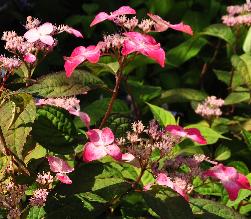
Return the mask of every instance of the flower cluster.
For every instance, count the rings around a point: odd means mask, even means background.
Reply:
[[[222,115],[222,112],[220,108],[221,107],[224,105],[224,100],[219,98],[218,100],[215,96],[210,96],[206,98],[206,99],[202,104],[198,104],[197,108],[196,108],[195,112],[205,118],[210,119],[216,117],[218,117]]]
[[[236,5],[228,6],[227,9],[227,15],[222,16],[222,20],[224,24],[228,26],[245,25],[250,25],[251,23],[251,13],[250,15],[251,9],[251,4],[248,0],[245,4],[241,5]]]
[[[19,185],[14,183],[14,182],[11,181],[7,183],[1,183],[0,188],[1,192],[0,197],[0,207],[8,210],[8,214],[7,217],[8,219],[12,219],[19,218],[21,214],[21,212],[19,206],[21,200],[24,195],[26,187],[25,185]]]
[[[49,193],[47,189],[36,189],[33,194],[33,196],[29,199],[31,207],[32,206],[40,206],[38,207],[44,206],[47,199],[47,197]]]
[[[39,106],[46,105],[50,105],[60,107],[65,109],[71,114],[77,116],[81,117],[80,118],[84,123],[89,130],[90,122],[90,118],[87,113],[83,112],[80,111],[80,104],[79,106],[80,101],[77,98],[73,97],[69,97],[67,98],[55,98],[39,99],[36,101],[36,105]]]
[[[176,24],[173,25],[156,15],[148,14],[151,19],[143,19],[140,23],[136,17],[129,18],[125,15],[133,15],[137,12],[132,8],[128,6],[123,6],[107,15],[106,11],[98,13],[90,25],[92,27],[106,20],[110,20],[122,28],[122,32],[110,35],[104,37],[103,41],[100,41],[97,45],[93,45],[86,47],[80,46],[74,49],[70,57],[65,57],[65,65],[64,65],[67,77],[70,77],[76,67],[86,60],[92,63],[97,63],[101,55],[111,54],[117,58],[120,64],[125,57],[132,53],[138,54],[138,53],[148,57],[154,60],[162,66],[163,68],[165,64],[165,51],[161,47],[161,46],[152,36],[147,34],[149,32],[161,32],[166,30],[169,28],[187,33],[191,35],[193,34],[191,27],[182,23]],[[139,32],[135,31],[137,27],[140,31]]]

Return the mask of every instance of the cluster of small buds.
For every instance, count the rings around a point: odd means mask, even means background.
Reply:
[[[28,16],[26,20],[26,24],[25,27],[27,30],[32,29],[38,27],[41,23],[41,21],[39,19],[31,17],[32,16]]]
[[[251,4],[248,0],[245,4],[241,5],[236,5],[228,6],[227,9],[227,15],[222,16],[222,20],[224,24],[228,26],[245,25],[251,25],[251,13],[250,15],[251,9]]]
[[[37,106],[42,105],[50,105],[60,107],[66,109],[68,111],[77,110],[75,109],[80,109],[79,103],[81,101],[74,97],[70,97],[68,98],[55,98],[41,99],[37,100],[36,104]]]
[[[132,131],[127,132],[126,138],[121,138],[116,140],[117,144],[121,146],[124,145],[128,152],[142,162],[140,163],[148,162],[150,156],[153,150],[157,148],[160,150],[161,156],[167,155],[176,144],[180,141],[180,137],[174,136],[169,133],[164,133],[159,127],[155,120],[151,120],[146,128],[141,121],[137,121],[132,124]]]
[[[18,206],[21,200],[24,195],[26,188],[26,186],[24,185],[17,185],[13,182],[11,181],[7,183],[2,183],[0,186],[0,192],[1,190],[0,199],[0,207],[8,210],[8,213],[7,218],[18,218],[21,214],[21,213]]]
[[[221,107],[224,105],[224,100],[219,98],[218,100],[215,96],[209,96],[202,104],[198,104],[197,108],[196,108],[195,112],[205,118],[210,119],[216,117],[218,117],[222,115],[222,112],[220,108]]]
[[[34,191],[33,196],[29,199],[31,207],[32,206],[44,206],[47,199],[47,197],[49,193],[47,189],[38,189]]]
[[[36,181],[37,182],[41,185],[44,186],[49,186],[52,182],[53,184],[54,179],[50,172],[46,172],[46,174],[43,170],[42,174],[40,173],[38,173]]]
[[[155,23],[155,22],[149,19],[143,19],[139,25],[138,23],[138,27],[145,33],[147,33],[151,31]]]
[[[15,57],[12,58],[6,57],[2,55],[0,55],[0,67],[6,70],[7,71],[11,72],[12,70],[20,67],[22,63],[21,60],[17,59],[19,58],[13,58]]]
[[[138,24],[138,20],[135,15],[132,19],[131,17],[131,19],[126,17],[127,16],[123,15],[121,16],[115,17],[117,18],[113,21],[118,25],[121,26],[129,30],[129,31],[133,31]]]
[[[125,37],[119,34],[111,34],[113,35],[108,35],[104,36],[103,41],[99,43],[100,46],[103,51],[104,49],[104,52],[109,50],[110,49],[114,48],[116,49],[120,49],[122,46],[125,39]]]

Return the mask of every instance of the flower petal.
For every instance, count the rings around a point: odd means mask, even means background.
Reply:
[[[81,32],[71,27],[68,28],[64,31],[68,32],[68,33],[80,38],[83,38],[83,36]]]
[[[89,46],[86,48],[86,52],[85,55],[88,61],[92,63],[97,63],[99,60],[101,54],[100,49],[98,46]]]
[[[70,57],[66,57],[65,59],[66,59],[64,66],[66,72],[66,76],[69,77],[70,77],[75,68],[80,64],[86,59],[85,54],[86,48],[82,46],[79,46],[74,49]]]
[[[107,146],[106,145],[106,150],[107,154],[111,156],[116,160],[121,160],[122,158],[122,154],[120,149],[116,144],[112,144]]]
[[[29,42],[32,43],[37,41],[38,39],[39,41],[40,36],[39,31],[38,33],[37,29],[34,28],[29,30],[24,34],[24,38]]]
[[[207,144],[207,143],[206,139],[202,136],[199,130],[195,128],[187,128],[189,129],[185,129],[186,133],[187,133],[186,137],[189,138],[194,141],[200,144]]]
[[[123,6],[118,9],[112,12],[112,16],[117,16],[129,14],[136,14],[136,11],[132,8],[129,6]]]
[[[83,153],[83,159],[85,162],[89,162],[100,159],[107,155],[106,148],[103,146],[96,146],[91,142],[89,142],[85,144],[85,147]]]
[[[84,112],[79,112],[79,116],[82,121],[83,121],[85,125],[89,130],[90,126],[90,122],[91,120],[88,114]]]
[[[98,129],[92,129],[87,132],[88,137],[93,144],[97,146],[103,146],[104,144],[103,140],[101,136],[102,134],[102,130]]]
[[[72,181],[66,174],[58,173],[56,174],[56,178],[60,181],[65,184],[72,184]]]
[[[126,162],[130,162],[135,159],[135,156],[130,153],[126,153],[122,154],[122,160]]]
[[[186,137],[187,133],[186,132],[181,126],[175,125],[169,125],[165,127],[165,131],[169,132],[174,135],[176,136],[185,137]]]
[[[95,25],[108,19],[109,17],[109,15],[108,14],[104,12],[101,12],[97,14],[92,22],[91,21],[90,27],[94,26]]]
[[[47,22],[43,24],[38,27],[37,29],[40,35],[48,35],[52,33],[54,29],[54,27],[51,23]]]
[[[155,26],[154,24],[155,30],[157,32],[161,32],[166,31],[169,27],[170,23],[162,19],[160,16],[149,13],[147,15],[155,22]]]
[[[52,46],[54,44],[54,40],[52,36],[48,35],[42,35],[44,36],[40,36],[40,38],[39,38],[41,42],[42,42],[47,45]]]
[[[160,185],[169,187],[173,189],[174,187],[174,185],[170,178],[170,176],[169,178],[166,174],[162,173],[160,173],[157,175],[156,182],[159,186]]]
[[[178,24],[170,24],[169,27],[175,30],[180,31],[186,33],[190,35],[193,35],[193,31],[191,27],[190,26],[185,24],[182,22]]]
[[[67,162],[57,157],[53,156],[48,156],[47,159],[49,163],[50,169],[52,172],[65,173],[69,173],[75,170],[73,169],[75,168],[70,167]]]
[[[105,128],[103,128],[102,131],[101,138],[104,144],[104,145],[108,145],[113,143],[114,141],[114,135],[111,129],[107,127]]]

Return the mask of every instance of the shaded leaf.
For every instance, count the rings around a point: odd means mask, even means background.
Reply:
[[[29,213],[27,217],[25,218],[28,219],[40,219],[44,218],[46,213],[43,207],[33,206],[35,207],[32,207],[29,211]]]

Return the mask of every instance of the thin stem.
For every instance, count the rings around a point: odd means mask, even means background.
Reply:
[[[146,169],[146,167],[142,167],[139,175],[134,183],[133,182],[132,189],[133,189],[137,188],[136,187],[139,183]]]
[[[122,66],[118,71],[118,73],[116,75],[116,83],[112,93],[112,97],[111,98],[106,112],[99,127],[100,130],[103,127],[107,120],[112,110],[112,109],[114,102],[115,101],[118,94],[119,89],[122,78],[123,73],[122,72]]]

